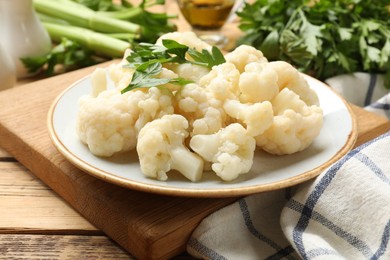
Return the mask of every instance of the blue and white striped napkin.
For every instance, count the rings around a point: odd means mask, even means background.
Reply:
[[[390,259],[390,132],[377,138],[354,149],[319,175],[316,179],[307,182],[290,188],[247,196],[205,218],[195,230],[187,243],[187,252],[195,257],[205,259]],[[383,98],[376,101],[368,109],[389,116],[389,97],[388,89]],[[368,82],[373,82],[370,75],[366,75]]]
[[[372,74],[357,72],[357,73],[342,75],[331,78],[325,81],[334,89],[349,102],[358,106],[363,107],[370,111],[386,117],[390,119],[390,89],[384,88],[384,79],[383,75]]]

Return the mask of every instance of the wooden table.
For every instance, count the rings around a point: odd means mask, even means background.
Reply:
[[[66,202],[7,152],[0,148],[0,258],[33,259],[133,259],[131,255],[78,213]],[[387,131],[390,127],[389,122],[383,118],[356,107],[352,107],[357,116],[359,135],[357,146]],[[235,27],[224,28],[230,38],[236,37],[237,32]],[[170,12],[176,8],[172,1],[167,5]],[[183,30],[187,27],[181,23],[178,29]],[[183,254],[175,258],[190,258]],[[5,137],[0,135],[0,139]]]

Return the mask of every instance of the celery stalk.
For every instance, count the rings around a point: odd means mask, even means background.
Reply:
[[[123,20],[127,20],[135,17],[141,14],[144,11],[139,7],[134,7],[132,8],[128,8],[124,10],[112,11],[98,11],[97,14],[107,16],[105,17],[109,17]]]
[[[110,57],[122,57],[125,50],[131,47],[129,43],[109,36],[101,33],[95,32],[91,30],[79,27],[67,25],[56,24],[44,22],[42,23],[48,32],[50,36],[53,41],[60,41],[64,37],[73,40],[86,47],[96,52],[104,55]]]
[[[137,24],[117,19],[104,15],[102,15],[80,4],[71,1],[63,0],[58,1],[48,0],[33,0],[34,6],[37,11],[44,14],[61,19],[65,20],[73,25],[90,29],[101,32],[112,33],[140,33],[141,27]]]
[[[37,12],[38,17],[41,22],[46,22],[50,23],[66,25],[71,25],[68,22],[62,19],[57,18],[44,14]]]
[[[130,33],[107,33],[106,35],[110,36],[110,37],[118,39],[127,41],[131,42],[133,40],[138,38],[138,35]]]

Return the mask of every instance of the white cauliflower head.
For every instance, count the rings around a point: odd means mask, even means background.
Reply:
[[[226,116],[221,106],[223,102],[215,102],[211,105],[213,99],[209,100],[209,96],[207,94],[205,89],[196,84],[193,83],[183,86],[181,90],[177,92],[175,96],[178,104],[178,113],[182,114],[189,120],[191,136],[198,134],[209,134],[217,132],[221,128],[225,126]]]
[[[175,72],[171,70],[166,68],[162,68],[161,72],[157,75],[156,74],[156,78],[167,79],[173,79],[178,78],[178,76]],[[180,85],[171,83],[167,83],[159,86],[161,88],[166,88],[171,91],[176,91],[180,89]]]
[[[211,50],[211,46],[197,37],[197,36],[194,32],[188,31],[186,32],[173,32],[162,35],[156,42],[157,45],[162,45],[162,40],[165,39],[169,39],[177,41],[179,43],[195,49],[199,51],[203,50],[201,49]]]
[[[203,171],[203,160],[197,155],[193,153],[184,145],[184,141],[188,134],[186,130],[188,127],[188,121],[181,115],[174,114],[172,115],[166,115],[161,118],[153,120],[145,125],[141,130],[138,137],[137,151],[139,156],[141,170],[146,176],[160,180],[168,180],[167,172],[171,170],[177,170],[193,182],[198,181],[201,179]]]
[[[257,145],[269,153],[281,155],[284,154],[291,154],[303,150],[309,146],[318,135],[322,127],[323,119],[322,109],[318,106],[314,105],[309,106],[294,92],[286,88],[279,93],[273,101],[273,107],[275,115],[272,125],[262,134],[256,137],[255,136]]]
[[[225,55],[226,62],[228,62],[234,64],[237,69],[238,69],[240,73],[244,72],[245,68],[246,65],[252,62],[268,63],[266,62],[268,62],[261,51],[258,50],[251,46],[245,45],[241,45],[229,53]]]
[[[268,101],[261,102],[255,103],[241,103],[237,100],[227,100],[224,104],[224,109],[227,114],[231,117],[238,120],[239,123],[245,124],[249,136],[257,136],[261,134],[272,125],[274,116],[273,111],[272,104]]]
[[[194,120],[192,123],[192,127],[191,136],[195,135],[204,134],[210,134],[218,132],[221,128],[225,126],[225,114],[220,110],[210,106],[211,107],[207,107],[203,116]]]
[[[223,181],[231,181],[237,178],[241,174],[247,173],[252,168],[254,152],[256,146],[254,138],[248,135],[247,132],[243,126],[237,123],[233,123],[214,134],[208,135],[196,135],[191,138],[190,143],[190,147],[205,160],[212,163],[211,168]]]
[[[92,153],[98,156],[110,156],[118,152],[127,151],[134,148],[136,144],[136,138],[137,132],[134,127],[136,121],[139,115],[138,102],[144,98],[144,93],[140,91],[128,92],[122,95],[119,90],[107,90],[102,92],[95,98],[91,96],[83,96],[79,102],[79,110],[76,123],[76,131],[81,141],[87,145]]]
[[[200,79],[204,76],[209,73],[209,69],[203,66],[196,65],[189,63],[182,63],[184,64],[180,64],[171,66],[171,69],[180,77],[189,80],[193,81],[195,83],[199,83]]]
[[[102,68],[96,68],[91,75],[91,83],[92,87],[91,94],[92,97],[97,97],[99,94],[107,89],[107,81],[106,70]]]
[[[299,95],[300,99],[301,99],[308,105],[318,105],[319,101],[318,97],[314,90],[312,90],[307,82],[303,77],[299,71],[290,64],[286,62],[282,61],[276,61],[268,63],[267,67],[268,67],[276,72],[278,76],[278,81],[277,83],[280,91],[285,88],[287,88]]]
[[[240,101],[245,103],[249,102],[253,103],[258,102],[269,101],[273,99],[279,92],[278,81],[278,74],[272,69],[267,65],[270,63],[251,62],[245,66],[245,70],[240,76],[239,82],[240,96],[239,95]]]
[[[143,126],[147,123],[155,119],[160,118],[165,115],[171,114],[175,113],[174,112],[175,101],[172,92],[165,88],[151,87],[145,95],[145,98],[139,101],[138,105],[140,116],[135,125],[137,130],[140,131]]]
[[[217,99],[223,101],[226,99],[237,99],[239,92],[238,85],[240,73],[235,67],[232,63],[224,63],[213,67],[211,71],[206,75],[201,78],[199,83],[202,87],[206,88],[206,91],[210,93]]]

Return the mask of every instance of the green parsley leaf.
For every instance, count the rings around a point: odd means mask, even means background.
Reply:
[[[226,62],[226,61],[221,51],[215,46],[213,46],[212,49],[211,53],[207,50],[203,49],[202,52],[200,52],[194,49],[190,49],[188,50],[188,54],[193,58],[195,62],[193,63],[195,64],[207,67],[210,69],[214,66],[221,64]]]
[[[123,66],[136,69],[129,85],[121,91],[124,93],[137,88],[156,87],[169,83],[180,85],[185,85],[193,82],[187,79],[181,78],[168,79],[162,78],[155,78],[162,70],[163,64],[170,63],[190,63],[206,67],[210,69],[214,66],[227,62],[226,61],[222,53],[217,47],[213,46],[211,52],[207,50],[203,50],[200,52],[185,45],[181,44],[176,41],[168,39],[164,39],[161,46],[148,43],[142,43],[135,46],[134,51],[127,58],[128,64]],[[187,60],[186,56],[188,53],[194,60]]]
[[[167,39],[163,39],[165,40],[162,40],[163,45],[167,48],[166,51],[169,54],[175,55],[176,56],[176,60],[175,58],[174,62],[182,63],[186,61],[185,55],[189,48],[188,46],[181,44],[173,40]]]

